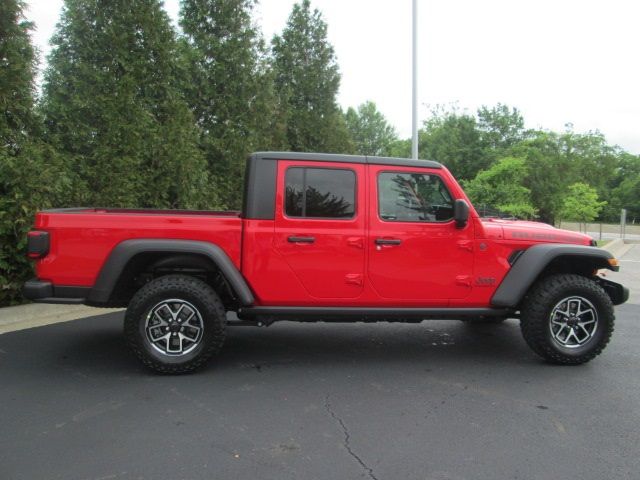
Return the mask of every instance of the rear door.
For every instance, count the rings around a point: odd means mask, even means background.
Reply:
[[[276,249],[289,267],[293,281],[299,281],[311,298],[334,299],[354,298],[360,295],[363,289],[365,253],[365,193],[364,180],[365,166],[361,164],[347,164],[301,161],[278,161],[274,242]]]
[[[457,229],[453,217],[454,198],[437,169],[432,170],[400,167],[369,165],[371,183],[370,190],[369,259],[368,276],[373,288],[381,297],[401,301],[419,301],[426,306],[446,305],[449,299],[465,298],[471,292],[471,278],[473,267],[473,228],[470,221],[463,229]]]

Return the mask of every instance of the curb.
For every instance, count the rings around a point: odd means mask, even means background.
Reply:
[[[68,305],[40,304],[34,303],[31,304],[0,308],[0,334],[52,324],[66,322],[83,318],[96,316],[110,313],[123,311],[122,309],[104,308],[97,308],[80,305]]]
[[[621,257],[631,249],[635,243],[630,241],[618,238],[609,242],[601,248],[610,252],[614,257],[619,258]]]

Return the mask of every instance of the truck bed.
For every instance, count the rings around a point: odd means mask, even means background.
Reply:
[[[50,254],[38,262],[37,268],[39,278],[50,281],[56,285],[73,286],[92,286],[102,266],[115,246],[125,240],[142,238],[147,239],[175,239],[198,240],[211,242],[223,248],[236,267],[240,269],[240,259],[242,224],[239,212],[233,211],[198,211],[89,208],[72,208],[37,212],[34,229],[50,232]]]

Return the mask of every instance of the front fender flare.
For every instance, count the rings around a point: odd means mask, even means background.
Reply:
[[[165,253],[185,253],[202,255],[210,259],[220,270],[237,296],[243,306],[251,306],[254,302],[254,296],[242,275],[225,252],[218,246],[209,242],[186,240],[145,239],[134,239],[121,242],[113,249],[102,267],[97,279],[88,296],[87,301],[93,304],[102,304],[107,303],[120,277],[129,261],[137,254],[150,252]]]
[[[491,305],[497,307],[516,307],[543,270],[554,260],[560,257],[572,257],[588,259],[596,264],[596,268],[607,268],[617,271],[617,267],[613,267],[609,264],[609,260],[614,258],[611,253],[603,249],[588,246],[555,244],[542,244],[530,247],[520,256],[504,278],[491,300]]]

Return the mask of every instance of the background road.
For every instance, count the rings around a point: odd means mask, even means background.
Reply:
[[[390,324],[276,324],[268,328],[233,328],[221,356],[197,374],[165,378],[145,371],[122,344],[120,313],[0,335],[0,479],[296,479],[581,479],[638,479],[640,432],[640,353],[640,245],[622,257],[623,272],[609,276],[632,287],[631,301],[617,309],[617,327],[610,345],[595,361],[581,367],[558,367],[545,364],[530,351],[521,338],[517,321],[511,320],[500,326],[471,326],[456,322],[434,321],[416,325]]]

